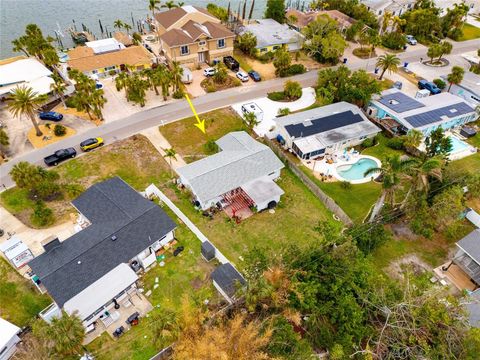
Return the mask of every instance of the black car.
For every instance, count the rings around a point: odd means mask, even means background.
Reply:
[[[77,154],[76,150],[72,147],[71,148],[63,149],[58,150],[53,154],[44,158],[44,161],[47,166],[55,166],[69,158],[74,158]]]
[[[56,121],[54,122],[60,121],[63,119],[63,115],[57,112],[51,111],[47,111],[49,112],[41,112],[40,111],[39,116],[41,120],[45,120]]]
[[[235,72],[238,72],[240,68],[240,65],[237,60],[236,60],[231,56],[227,56],[223,58],[223,60],[224,64],[230,69]]]
[[[261,77],[259,73],[253,70],[252,70],[248,72],[248,75],[256,82],[257,82],[261,81]]]

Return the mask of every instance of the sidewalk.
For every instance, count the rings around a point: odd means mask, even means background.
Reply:
[[[172,147],[168,141],[164,137],[160,132],[158,126],[155,126],[142,131],[141,134],[147,137],[154,147],[159,151],[162,156],[165,156],[165,149],[168,149]],[[176,159],[172,158],[166,158],[167,163],[171,164],[173,170],[186,165],[186,163],[181,156],[177,152]]]

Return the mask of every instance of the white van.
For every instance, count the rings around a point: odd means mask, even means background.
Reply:
[[[193,75],[190,69],[186,67],[181,67],[183,68],[183,72],[181,80],[184,84],[189,84],[193,82]]]

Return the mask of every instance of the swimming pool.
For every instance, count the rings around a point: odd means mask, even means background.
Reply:
[[[449,153],[450,154],[452,154],[460,152],[465,150],[469,148],[469,145],[456,137],[452,135],[448,137],[451,139],[452,149]]]
[[[349,165],[341,165],[336,168],[338,174],[343,178],[350,181],[355,180],[361,180],[366,178],[364,175],[367,170],[374,168],[379,167],[377,163],[373,160],[369,158],[360,158],[356,163]]]

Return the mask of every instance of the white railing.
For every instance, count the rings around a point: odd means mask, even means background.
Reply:
[[[62,313],[61,314],[61,309],[58,307],[56,303],[53,303],[39,313],[40,317],[47,322],[49,322],[55,317],[61,317]]]

